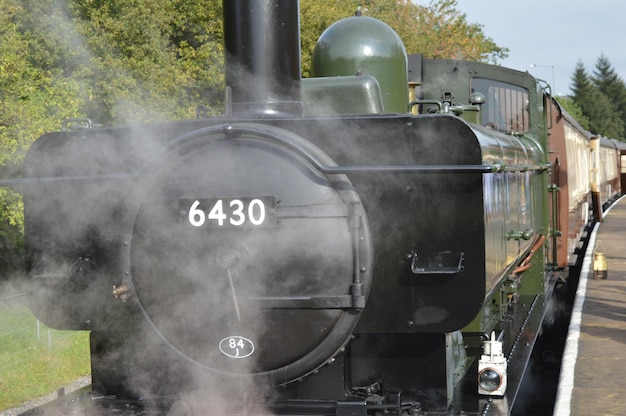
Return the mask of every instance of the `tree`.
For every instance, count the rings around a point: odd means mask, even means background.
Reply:
[[[85,111],[90,114],[98,114],[102,124],[113,124],[177,119],[193,117],[197,105],[221,102],[223,94],[223,54],[221,24],[221,1],[187,1],[177,0],[165,2],[157,0],[112,1],[76,0],[70,4],[70,11],[76,26],[76,31],[85,40],[84,49],[76,54],[86,58],[74,70],[74,76],[80,79],[89,91],[85,104]]]
[[[339,19],[354,15],[358,7],[362,14],[380,19],[391,26],[398,34],[404,43],[409,54],[420,53],[429,58],[470,60],[494,63],[508,55],[508,49],[499,46],[484,34],[481,25],[467,23],[466,15],[456,10],[456,0],[430,0],[426,7],[407,0],[337,0],[333,2],[320,0],[301,0],[301,35],[303,75],[308,77],[310,66],[310,58],[317,40],[323,30]]]
[[[626,118],[623,117],[626,115],[626,86],[623,80],[617,74],[613,68],[608,58],[603,54],[598,58],[593,75],[592,80],[601,93],[605,95],[608,99],[610,104],[615,110],[624,124],[621,136],[611,136],[614,138],[623,140],[624,136],[623,132],[626,132]]]
[[[193,117],[197,105],[201,104],[221,110],[223,99],[222,0],[174,0],[166,2],[159,0],[72,0],[65,2],[50,0],[0,0],[23,10],[18,19],[22,33],[36,39],[34,53],[37,58],[36,68],[54,73],[54,82],[71,82],[71,91],[80,106],[79,114],[92,116],[98,124],[109,125]],[[409,1],[383,0],[301,0],[302,51],[303,73],[307,76],[311,54],[317,39],[324,29],[339,18],[352,15],[358,5],[368,15],[382,19],[391,25],[406,43],[408,53],[422,53],[431,58],[451,58],[477,60],[492,60],[506,56],[506,49],[500,48],[483,34],[480,26],[467,23],[465,15],[455,10],[456,0],[432,0],[428,6],[419,6]]]
[[[54,34],[35,29],[37,19],[49,20],[56,17],[49,7],[50,2],[40,1],[0,0],[0,52],[3,56],[0,60],[0,172],[5,176],[15,176],[19,174],[21,162],[30,144],[38,137],[48,131],[58,130],[62,119],[82,115],[79,97],[79,86],[77,82],[64,76],[61,51],[54,47]],[[4,187],[0,192],[0,247],[3,251],[3,257],[0,273],[5,273],[20,263],[18,250],[22,247],[23,220],[22,203],[19,195]]]
[[[573,99],[589,122],[589,130],[593,133],[602,135],[611,138],[619,138],[623,137],[624,125],[620,114],[611,103],[607,96],[603,94],[590,77],[584,67],[582,61],[578,61],[572,79],[572,83]]]
[[[494,63],[508,56],[508,49],[499,46],[490,38],[485,35],[481,25],[469,23],[465,14],[456,9],[457,5],[456,0],[430,0],[428,6],[423,6],[410,1],[388,2],[397,4],[398,11],[388,7],[378,12],[377,17],[384,21],[389,21],[392,26],[400,35],[409,53],[421,53],[428,58],[441,59],[453,59]],[[399,17],[394,20],[394,15]]]
[[[571,97],[567,96],[558,96],[554,97],[564,110],[570,115],[586,130],[590,130],[589,125],[589,121],[583,113],[581,109]]]
[[[2,54],[2,69],[0,76],[0,164],[5,164],[9,161],[21,158],[32,141],[45,132],[57,129],[62,119],[80,115],[80,104],[77,99],[79,87],[75,81],[64,76],[62,67],[51,55],[50,50],[54,51],[50,44],[51,35],[31,30],[32,22],[32,11],[26,8],[25,3],[12,0],[2,0],[4,4],[0,13],[0,38]],[[44,15],[44,10],[39,10],[40,14]]]

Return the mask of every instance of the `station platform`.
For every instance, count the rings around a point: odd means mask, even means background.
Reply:
[[[554,415],[562,416],[573,415],[626,415],[626,197],[621,197],[605,214],[604,222],[596,224],[592,232],[583,263],[566,342],[554,411]],[[594,272],[594,253],[602,253],[606,260],[606,279],[602,278],[602,273]]]

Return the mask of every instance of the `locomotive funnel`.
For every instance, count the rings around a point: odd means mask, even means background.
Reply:
[[[299,2],[294,0],[223,0],[226,84],[231,90],[232,109],[226,109],[237,117],[285,117],[302,115],[301,100]]]

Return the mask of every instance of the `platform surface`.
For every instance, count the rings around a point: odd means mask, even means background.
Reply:
[[[626,415],[626,198],[622,198],[608,211],[603,222],[598,224],[593,232],[583,265],[561,371],[561,379],[554,415]],[[607,278],[602,280],[599,273],[594,272],[594,251],[603,254],[606,260]]]

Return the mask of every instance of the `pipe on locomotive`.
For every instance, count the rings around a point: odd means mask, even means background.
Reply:
[[[224,41],[225,47],[225,76],[228,93],[226,113],[235,117],[255,118],[302,116],[299,7],[299,0],[223,0]]]

